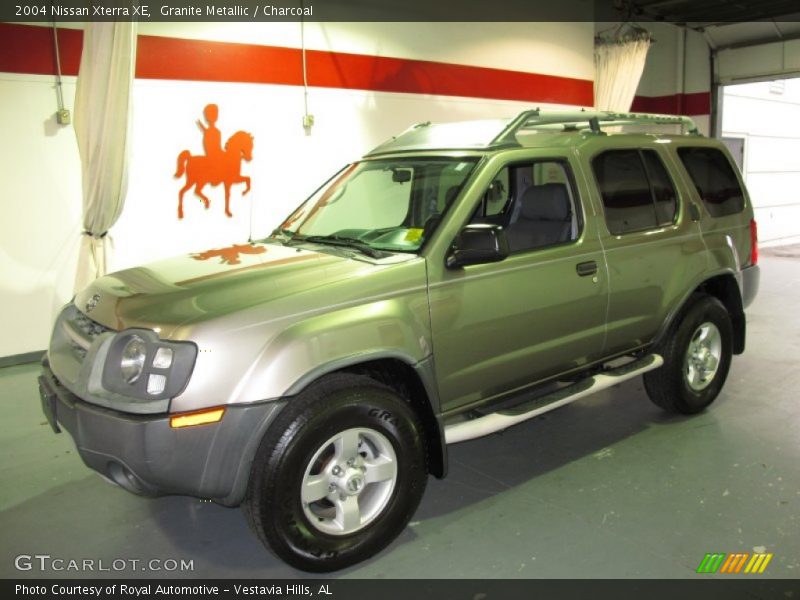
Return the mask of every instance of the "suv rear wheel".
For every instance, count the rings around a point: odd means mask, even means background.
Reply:
[[[686,414],[693,414],[701,411],[713,402],[721,390],[729,370],[732,354],[732,327],[730,317],[724,305],[712,296],[700,295],[691,305],[663,343],[660,351],[664,359],[664,367],[644,374],[644,384],[649,397],[655,404],[668,411]]]
[[[427,482],[425,447],[420,423],[408,403],[391,389],[367,377],[349,374],[336,374],[321,380],[291,400],[268,430],[254,460],[249,487],[243,508],[250,524],[264,544],[286,562],[302,570],[322,572],[337,570],[364,560],[383,549],[404,529],[419,504]]]

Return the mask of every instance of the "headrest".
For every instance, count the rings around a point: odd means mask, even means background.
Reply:
[[[521,198],[521,217],[528,220],[567,221],[570,216],[570,204],[566,186],[559,183],[550,183],[530,187],[526,190]]]

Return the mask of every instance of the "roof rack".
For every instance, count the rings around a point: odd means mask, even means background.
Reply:
[[[372,157],[381,155],[426,150],[450,150],[454,149],[483,150],[522,146],[516,136],[519,132],[528,131],[570,132],[588,130],[604,136],[603,126],[636,125],[640,126],[673,125],[681,126],[682,132],[699,136],[695,123],[690,117],[637,113],[623,113],[581,110],[565,111],[543,111],[538,109],[523,112],[511,119],[489,119],[459,122],[433,124],[429,122],[419,123],[376,147],[365,155]]]
[[[543,111],[536,109],[522,112],[515,118],[491,141],[491,146],[517,143],[516,134],[525,130],[534,130],[538,128],[551,129],[555,126],[561,125],[564,131],[574,130],[580,128],[589,128],[595,133],[599,134],[603,133],[601,126],[642,125],[646,126],[667,125],[680,125],[688,134],[700,135],[696,125],[690,117],[657,114],[637,113],[623,113],[603,111],[589,111],[583,110],[571,112],[555,111]]]

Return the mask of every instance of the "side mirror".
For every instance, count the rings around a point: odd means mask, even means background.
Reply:
[[[502,227],[498,225],[488,224],[469,224],[457,236],[446,259],[446,268],[454,269],[469,265],[503,261],[509,254],[509,247],[506,235]]]
[[[396,183],[405,183],[410,181],[412,177],[412,173],[411,169],[392,169],[392,181]]]

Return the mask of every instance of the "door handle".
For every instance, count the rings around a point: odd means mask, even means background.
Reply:
[[[586,261],[588,262],[577,263],[576,268],[577,274],[582,277],[596,274],[598,269],[596,261]]]

